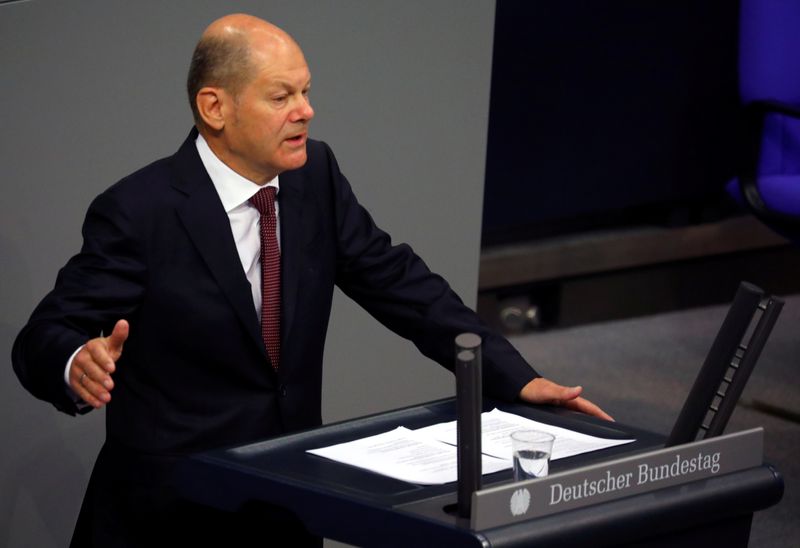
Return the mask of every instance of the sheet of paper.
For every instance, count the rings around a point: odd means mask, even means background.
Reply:
[[[635,439],[606,439],[588,435],[536,421],[517,415],[495,409],[482,414],[482,452],[503,459],[512,460],[510,433],[516,430],[529,429],[547,432],[555,435],[555,440],[551,460],[563,458],[633,442]],[[452,445],[456,444],[457,435],[456,422],[452,421],[414,430],[416,432]]]
[[[323,448],[308,450],[310,453],[365,469],[408,482],[420,484],[441,484],[457,481],[457,454],[456,447],[403,427],[377,435]],[[484,474],[511,468],[511,462],[483,454],[482,469]]]

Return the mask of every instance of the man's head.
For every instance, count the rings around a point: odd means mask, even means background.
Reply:
[[[196,125],[216,155],[231,168],[252,181],[262,184],[284,171],[301,167],[306,162],[306,143],[308,124],[315,113],[308,102],[310,74],[303,54],[296,42],[285,32],[264,20],[244,14],[232,14],[214,21],[204,32],[195,50],[189,72],[187,87]]]

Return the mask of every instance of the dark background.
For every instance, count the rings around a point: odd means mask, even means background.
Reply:
[[[734,175],[738,105],[737,77],[738,1],[725,0],[678,0],[660,1],[620,0],[498,0],[496,7],[488,147],[483,219],[483,246],[536,238],[579,230],[646,222],[671,226],[717,219],[726,215],[729,209],[721,189]]]

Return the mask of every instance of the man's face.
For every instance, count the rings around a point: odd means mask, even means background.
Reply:
[[[257,183],[265,183],[284,171],[299,168],[306,163],[306,145],[308,126],[315,113],[308,100],[310,84],[310,73],[302,52],[294,44],[282,44],[277,47],[273,44],[270,48],[252,47],[251,58],[252,76],[233,100],[227,103],[223,135],[226,151],[224,161],[234,170]]]

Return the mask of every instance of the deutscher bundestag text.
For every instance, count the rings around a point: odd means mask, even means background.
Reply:
[[[712,474],[718,473],[720,466],[720,452],[707,454],[700,452],[694,456],[686,458],[677,453],[673,462],[659,465],[651,465],[647,463],[640,463],[633,466],[631,471],[613,473],[609,470],[605,471],[604,476],[596,479],[586,479],[578,483],[565,485],[561,483],[555,483],[550,486],[550,506],[565,502],[586,498],[627,489],[633,486],[639,486],[708,470]]]

